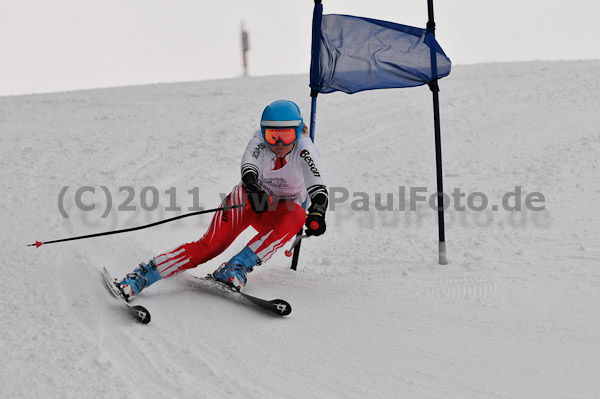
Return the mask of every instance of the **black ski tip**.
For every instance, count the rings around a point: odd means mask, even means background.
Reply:
[[[136,318],[139,321],[144,324],[148,324],[151,320],[151,316],[148,310],[142,306],[137,305],[133,306],[134,305],[130,306],[132,313]]]
[[[282,316],[286,316],[290,314],[292,312],[292,308],[291,306],[287,301],[279,299],[275,299],[270,301],[272,305],[273,311]]]

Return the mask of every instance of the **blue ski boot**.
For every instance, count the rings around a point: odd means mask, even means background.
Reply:
[[[227,263],[223,263],[213,274],[213,277],[217,280],[228,285],[230,285],[239,290],[243,289],[247,282],[246,273],[252,272],[254,267],[262,264],[262,260],[247,246],[236,255],[230,259]]]
[[[126,275],[126,277],[117,284],[121,291],[126,301],[129,302],[135,298],[144,288],[151,285],[162,278],[156,268],[156,266],[153,259],[146,264],[142,263],[132,272]]]

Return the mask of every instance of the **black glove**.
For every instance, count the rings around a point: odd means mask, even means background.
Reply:
[[[248,184],[244,184],[244,188],[249,202],[252,210],[256,213],[262,213],[268,210],[270,203],[270,198],[268,194],[256,183],[252,183]]]
[[[325,216],[325,206],[318,204],[312,204],[308,210],[309,214],[306,218],[305,227],[306,225],[306,234],[309,236],[319,236],[323,234],[326,229]]]

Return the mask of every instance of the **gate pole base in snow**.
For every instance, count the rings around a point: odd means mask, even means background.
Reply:
[[[439,264],[442,265],[446,265],[447,263],[446,250],[446,246],[445,242],[439,242]]]

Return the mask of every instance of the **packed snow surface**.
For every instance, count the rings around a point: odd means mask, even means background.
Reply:
[[[158,282],[135,300],[153,313],[150,325],[135,323],[103,286],[101,271],[104,266],[119,278],[142,262],[182,243],[200,239],[210,222],[211,215],[197,216],[132,233],[32,247],[26,244],[142,225],[205,207],[213,209],[238,181],[240,156],[257,126],[264,105],[277,98],[296,100],[309,120],[310,106],[308,76],[281,76],[167,84],[0,98],[0,211],[2,216],[0,277],[0,398],[462,398],[600,398],[600,161],[600,61],[514,63],[458,66],[440,84],[445,193],[451,195],[445,221],[449,264],[438,265],[437,213],[427,203],[436,186],[431,94],[427,87],[319,96],[316,136],[332,197],[325,236],[304,240],[298,271],[292,271],[283,250],[251,274],[245,292],[270,299],[284,298],[294,306],[291,316],[281,319],[188,285],[184,276]],[[220,257],[186,273],[202,277],[234,254],[254,235],[250,228]],[[410,204],[410,192],[428,199]]]

